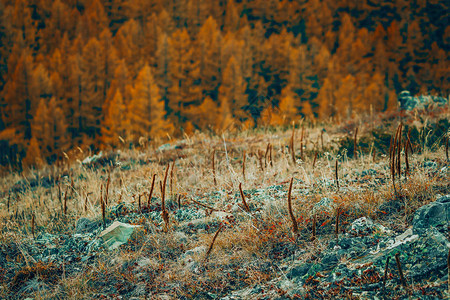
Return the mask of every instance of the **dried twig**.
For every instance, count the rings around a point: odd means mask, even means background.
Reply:
[[[315,168],[315,164],[318,156],[318,152],[316,152],[314,158],[312,168],[314,169]]]
[[[291,192],[292,192],[293,178],[291,178],[289,187],[288,196],[288,208],[289,214],[291,218],[293,225],[293,231],[296,236],[298,236],[298,225],[295,217],[293,213],[292,207]]]
[[[67,186],[66,191],[64,197],[64,201],[63,212],[65,216],[67,213],[67,199],[69,188],[69,186]]]
[[[141,194],[139,194],[138,197],[138,209],[139,213],[142,213],[141,202]]]
[[[153,174],[152,182],[151,187],[149,194],[147,205],[150,210],[150,206],[153,192],[154,188],[155,178],[156,178],[156,174]]]
[[[105,197],[105,204],[107,207],[108,203],[108,196],[109,192],[110,178],[110,174],[109,172],[106,186]]]
[[[169,215],[166,209],[165,204],[165,187],[160,181],[161,197],[161,215],[163,220],[164,220],[165,225],[165,229],[166,233],[168,231],[169,223]]]
[[[103,228],[106,229],[106,217],[105,204],[103,200],[103,185],[101,185],[100,196],[101,208],[102,212]]]
[[[341,208],[339,207],[338,207],[336,215],[335,232],[335,236],[337,241],[338,240],[339,228],[339,220],[341,212]]]
[[[212,211],[219,211],[219,210],[205,204],[203,204],[193,199],[191,199],[191,201],[198,205],[199,205]]]
[[[267,161],[270,148],[271,144],[269,143],[268,142],[266,149],[264,157],[264,165],[266,169],[267,167]]]
[[[209,248],[207,252],[206,253],[204,261],[206,261],[208,258],[212,250],[216,239],[218,235],[222,229],[223,228],[223,224],[221,223],[213,238]]]
[[[358,159],[357,145],[357,141],[358,127],[357,127],[355,131],[354,138],[354,158],[357,159]]]
[[[239,186],[241,197],[243,202],[243,206],[246,212],[250,212],[250,209],[245,199],[245,198],[242,188],[242,183],[240,183]]]
[[[246,153],[245,149],[243,152],[243,156],[242,169],[243,178],[244,182],[246,180],[245,171],[246,154]]]
[[[336,158],[335,167],[335,176],[337,187],[338,192],[340,188],[339,184],[338,169],[338,161]]]
[[[291,134],[290,144],[289,148],[290,148],[292,160],[294,164],[296,163],[295,156],[294,144],[295,132],[295,127],[293,123],[292,136]]]
[[[304,161],[303,148],[304,139],[305,131],[304,127],[302,127],[301,137],[300,148],[300,158],[303,162]]]
[[[407,290],[408,286],[404,276],[403,273],[400,260],[400,255],[401,254],[397,253],[395,255],[396,262],[402,284]]]
[[[212,153],[212,165],[213,177],[214,185],[217,186],[216,176],[215,167],[215,148]]]

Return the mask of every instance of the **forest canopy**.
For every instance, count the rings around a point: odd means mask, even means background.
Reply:
[[[350,1],[314,0],[127,0],[0,0],[0,163],[4,165],[37,165],[44,162],[50,163],[63,155],[63,151],[83,145],[98,148],[117,147],[125,143],[137,143],[140,139],[153,140],[169,135],[180,135],[197,129],[218,132],[235,128],[287,124],[301,116],[313,119],[336,117],[346,118],[370,111],[383,111],[396,108],[398,92],[406,89],[413,93],[434,94],[448,96],[450,92],[449,74],[450,26],[448,20],[448,2],[433,0]]]

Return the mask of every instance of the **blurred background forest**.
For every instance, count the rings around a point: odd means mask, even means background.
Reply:
[[[360,0],[127,0],[0,0],[0,164],[20,167],[55,161],[71,148],[106,148],[167,136],[178,136],[198,129],[219,132],[225,130],[284,124],[303,116],[307,118],[346,118],[371,112],[385,111],[397,107],[397,94],[405,89],[412,93],[435,94],[448,96],[450,92],[448,54],[450,49],[449,2],[432,0],[400,0],[382,1]]]

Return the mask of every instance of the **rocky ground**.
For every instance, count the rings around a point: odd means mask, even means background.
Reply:
[[[321,151],[318,158],[313,158],[319,142],[304,145],[305,153],[297,151],[295,165],[287,149],[290,132],[235,137],[225,140],[220,138],[183,140],[164,145],[153,152],[133,155],[119,152],[90,156],[79,163],[79,169],[64,171],[58,178],[52,173],[31,177],[14,176],[2,180],[3,192],[0,255],[0,297],[15,299],[87,299],[407,299],[444,299],[449,297],[449,275],[450,166],[442,146],[443,134],[436,129],[436,145],[410,156],[408,173],[397,178],[393,187],[388,156],[382,154],[386,145],[380,144],[377,156],[362,150],[359,157],[350,157],[352,150],[342,133],[352,128],[347,125],[328,131],[328,142],[340,142]],[[273,160],[261,153],[268,141],[273,145]],[[164,171],[173,160],[172,170],[167,177],[167,189],[163,192]],[[214,149],[215,167],[211,168],[211,152],[205,153],[205,144]],[[294,184],[291,191],[292,213],[288,204],[290,178]],[[360,150],[367,140],[368,132],[360,134]],[[406,171],[405,153],[401,152],[401,170]],[[159,174],[150,197],[152,174]],[[339,179],[335,175],[335,157],[339,160]],[[309,139],[316,141],[321,136],[318,129]],[[384,127],[370,132],[393,132]],[[239,158],[243,151],[248,154],[246,162]],[[298,225],[294,230],[291,212]],[[247,164],[246,173],[240,171],[243,164]],[[104,219],[101,203],[105,203]]]

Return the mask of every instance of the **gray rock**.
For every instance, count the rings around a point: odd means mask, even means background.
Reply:
[[[412,224],[413,226],[413,230],[415,233],[422,232],[427,229],[433,227],[437,228],[440,232],[446,232],[449,224],[450,218],[450,194],[445,196],[441,197],[436,201],[424,206],[423,206],[416,211]]]

